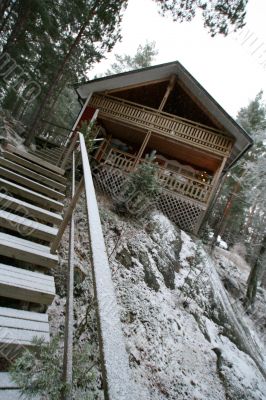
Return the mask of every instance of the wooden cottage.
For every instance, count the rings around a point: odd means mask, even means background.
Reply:
[[[83,106],[74,128],[80,125],[80,121],[85,120],[89,121],[93,115],[95,110],[99,110],[97,121],[99,146],[95,156],[99,163],[96,181],[102,189],[113,195],[118,193],[128,173],[137,168],[140,163],[145,162],[145,156],[156,149],[157,179],[162,189],[155,200],[157,207],[183,229],[197,233],[205,215],[220,185],[222,176],[244,153],[252,144],[252,140],[244,130],[236,123],[178,61],[93,80],[80,85],[76,89]]]

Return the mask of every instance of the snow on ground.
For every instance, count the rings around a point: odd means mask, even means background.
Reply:
[[[185,233],[176,228],[167,218],[160,214],[154,214],[145,225],[116,215],[106,207],[101,211],[108,253],[112,254],[110,258],[112,274],[116,289],[116,293],[121,310],[121,319],[132,371],[136,382],[143,388],[143,400],[160,400],[164,399],[183,400],[250,400],[265,400],[266,387],[263,377],[253,359],[243,351],[242,343],[238,346],[238,339],[232,326],[232,316],[227,317],[224,310],[231,304],[218,273],[211,273],[211,269],[215,267],[204,249],[198,250],[198,245]],[[247,340],[248,345],[253,345],[257,337]],[[256,327],[249,320],[250,329],[256,331]],[[220,296],[214,295],[217,289]],[[231,273],[226,266],[227,274]]]
[[[222,240],[221,236],[218,235],[217,240],[218,246],[224,249],[228,249],[228,247],[227,243],[223,240]]]

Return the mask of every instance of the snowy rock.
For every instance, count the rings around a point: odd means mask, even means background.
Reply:
[[[265,344],[262,339],[265,335],[265,325],[258,323],[265,314],[265,289],[258,290],[258,305],[253,315],[243,315],[241,299],[245,291],[248,266],[239,257],[226,250],[217,247],[215,254],[211,257],[208,250],[174,225],[162,214],[154,213],[147,219],[140,221],[117,215],[113,210],[112,203],[100,196],[101,215],[107,251],[118,303],[120,308],[120,316],[132,373],[139,390],[137,399],[145,400],[264,400],[266,391],[264,378],[258,365],[257,354],[261,355],[261,361],[265,352]],[[90,272],[88,239],[84,233],[86,229],[82,200],[77,207],[78,223],[76,236],[77,248],[76,261],[86,272],[84,280],[75,286],[75,325],[81,341],[91,341],[95,353],[97,353],[97,327],[93,302],[92,278]],[[65,300],[64,284],[67,250],[67,232],[60,253],[62,258],[61,265],[57,272],[57,285],[61,287],[61,297],[58,296],[50,309],[50,317],[55,331],[62,325]],[[100,368],[96,387],[100,388]]]

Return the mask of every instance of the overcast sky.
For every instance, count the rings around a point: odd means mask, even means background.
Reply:
[[[122,26],[122,41],[118,43],[110,54],[89,73],[91,80],[94,75],[105,71],[114,59],[114,53],[134,55],[139,44],[144,44],[146,40],[156,42],[156,46],[159,52],[154,64],[158,64],[178,60],[232,116],[235,116],[240,107],[245,106],[262,88],[266,96],[266,29],[265,25],[266,7],[266,0],[250,0],[247,10],[246,27],[239,33],[233,33],[226,37],[220,36],[212,38],[204,27],[200,15],[191,22],[181,23],[173,22],[170,17],[163,17],[159,15],[157,5],[151,0],[129,0],[129,5],[124,15]]]

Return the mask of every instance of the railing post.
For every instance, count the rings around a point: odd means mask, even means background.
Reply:
[[[68,262],[67,285],[67,292],[66,309],[65,324],[64,347],[63,370],[63,381],[68,389],[67,393],[62,393],[62,400],[71,400],[72,396],[73,354],[73,305],[74,297],[73,299],[74,283],[74,215],[72,211],[71,218],[69,234],[69,245]],[[75,152],[73,152],[72,175],[72,199],[75,195]]]
[[[70,145],[66,150],[63,155],[64,157],[60,167],[64,169],[67,163],[70,156],[74,149],[75,148],[79,133],[77,131],[75,132]]]
[[[84,187],[84,180],[83,176],[78,185],[75,193],[72,198],[70,203],[64,215],[64,217],[62,222],[60,226],[56,237],[52,243],[51,248],[51,250],[50,250],[52,254],[55,254],[57,250],[63,235],[68,224],[70,220],[78,200],[82,191]]]

